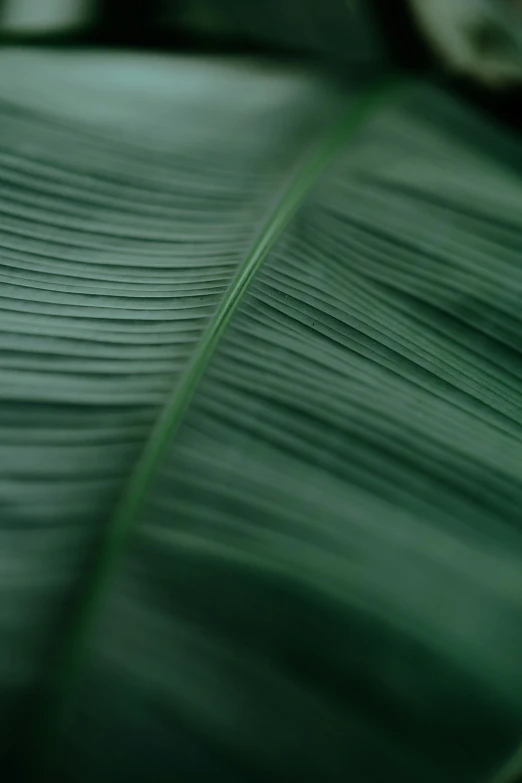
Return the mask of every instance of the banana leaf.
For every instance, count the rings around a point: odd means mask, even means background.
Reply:
[[[522,737],[522,382],[521,149],[519,140],[435,84],[419,80],[363,84],[303,66],[241,58],[11,50],[0,53],[0,186],[2,191],[0,237],[0,749],[10,780],[97,781],[353,781],[357,783],[476,783],[493,780]]]

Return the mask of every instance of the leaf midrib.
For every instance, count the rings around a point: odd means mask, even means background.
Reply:
[[[258,234],[251,250],[240,265],[221,303],[208,324],[190,361],[162,410],[123,491],[122,495],[108,523],[96,564],[77,603],[73,622],[56,656],[39,712],[32,727],[35,748],[31,765],[36,771],[36,778],[43,771],[58,729],[66,714],[70,695],[86,654],[89,635],[102,608],[105,591],[123,553],[139,511],[163,458],[176,435],[223,334],[240,304],[253,279],[284,230],[288,225],[322,173],[358,128],[401,86],[398,79],[385,79],[367,88],[321,139],[289,184]]]

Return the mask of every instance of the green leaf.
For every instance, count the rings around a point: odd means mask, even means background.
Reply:
[[[516,141],[432,85],[420,83],[394,93],[342,86],[311,70],[254,61],[12,51],[2,52],[0,163],[3,219],[0,234],[0,441],[3,562],[0,679],[4,747],[17,737],[19,773],[26,760],[54,780],[174,780],[288,781],[296,779],[471,783],[492,774],[517,745],[522,721],[522,586],[520,516],[522,493],[520,149]]]

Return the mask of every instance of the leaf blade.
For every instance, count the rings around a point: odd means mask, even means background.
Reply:
[[[76,624],[70,646],[66,645],[66,653],[58,658],[59,683],[58,691],[63,699],[71,687],[71,682],[81,664],[80,657],[113,569],[122,555],[130,530],[159,465],[178,430],[216,347],[222,335],[249,285],[265,259],[320,175],[339,151],[372,113],[397,90],[399,83],[387,82],[368,89],[354,106],[347,111],[318,145],[316,151],[298,171],[267,221],[249,253],[238,269],[227,292],[202,336],[197,349],[156,423],[132,474],[114,515],[109,524],[99,563],[93,570],[92,580],[85,599],[76,611]],[[48,707],[45,722],[53,731],[56,721],[49,717]]]

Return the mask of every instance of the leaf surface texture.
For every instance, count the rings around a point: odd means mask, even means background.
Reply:
[[[520,513],[522,502],[520,145],[437,88],[421,82],[373,105],[358,131],[351,127],[315,184],[309,181],[243,289],[206,358],[168,448],[147,484],[120,557],[114,560],[95,621],[82,645],[79,670],[67,687],[67,721],[52,738],[58,748],[57,780],[189,780],[286,781],[298,778],[367,781],[475,781],[495,768],[516,744],[522,716],[522,591]],[[61,677],[55,666],[71,636],[71,623],[104,553],[111,526],[163,410],[182,385],[239,273],[343,112],[360,107],[361,92],[302,69],[232,60],[11,51],[2,53],[0,163],[2,218],[0,237],[0,440],[2,527],[0,682],[3,725],[30,728],[58,709],[47,695]]]

